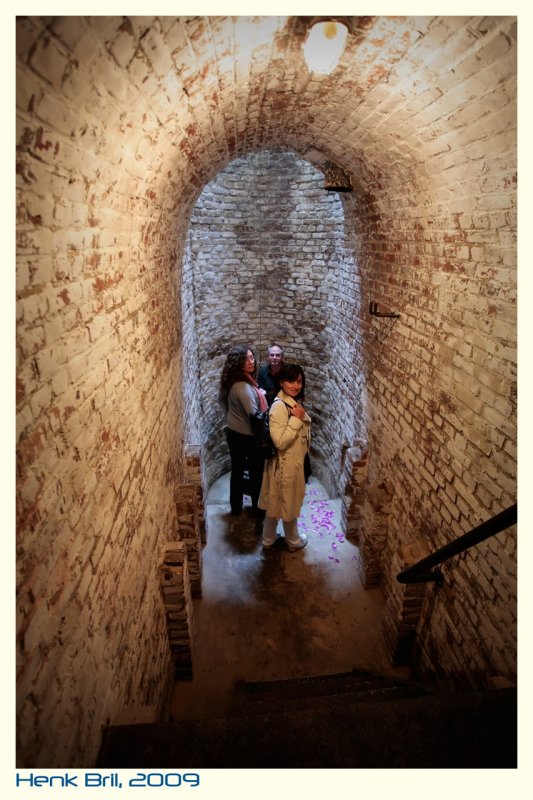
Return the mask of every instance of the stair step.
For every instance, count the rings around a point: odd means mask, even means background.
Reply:
[[[239,716],[289,711],[296,708],[307,710],[325,708],[331,709],[357,703],[373,702],[379,700],[387,700],[395,698],[413,697],[413,693],[410,689],[402,687],[382,687],[352,692],[346,691],[338,693],[280,697],[275,699],[259,698],[252,701],[246,700],[240,703],[237,697],[229,713],[233,716]]]
[[[301,708],[318,708],[329,704],[364,702],[380,699],[414,696],[427,693],[426,689],[417,684],[377,675],[359,670],[352,670],[351,672],[257,682],[240,682],[236,684],[231,714],[259,713],[289,709],[297,705]]]
[[[516,689],[496,689],[483,692],[439,694],[344,704],[309,710],[296,710],[225,718],[109,728],[105,731],[97,766],[104,768],[132,768],[142,764],[144,768],[177,768],[184,764],[192,768],[516,768]]]

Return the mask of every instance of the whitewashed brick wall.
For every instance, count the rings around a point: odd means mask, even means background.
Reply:
[[[330,77],[309,76],[300,51],[306,27],[302,18],[19,17],[17,24],[17,331],[18,758],[20,766],[92,765],[103,726],[133,705],[159,706],[165,696],[170,658],[157,578],[165,543],[175,540],[174,490],[183,477],[185,435],[215,441],[215,427],[192,430],[198,410],[187,360],[205,332],[191,329],[191,255],[184,257],[191,210],[203,189],[233,160],[253,152],[283,150],[318,165],[321,157],[336,161],[352,176],[357,191],[343,198],[345,237],[335,280],[324,280],[322,323],[315,360],[330,348],[324,398],[340,389],[348,429],[369,442],[368,481],[373,486],[384,480],[394,488],[392,522],[385,548],[384,587],[395,546],[421,534],[431,546],[444,543],[511,502],[515,494],[516,19],[503,17],[350,18],[353,31],[338,69]],[[477,681],[480,675],[513,672],[515,538],[506,532],[446,570],[446,591],[427,597],[428,620],[420,634],[419,669],[438,661],[445,671]],[[302,246],[302,274],[294,277],[285,318],[298,322],[294,302],[316,286],[311,257],[326,247]],[[321,432],[327,462],[334,462],[342,447],[343,428],[332,419]],[[203,377],[218,376],[225,342],[201,355]],[[367,316],[371,299],[402,314],[395,324]],[[310,398],[320,383],[316,366],[309,362]],[[309,354],[310,342],[302,337],[295,352]]]
[[[357,271],[354,257],[348,248],[342,204],[337,194],[324,191],[324,174],[290,153],[268,151],[235,160],[206,187],[192,213],[183,288],[189,310],[189,322],[186,327],[189,338],[186,373],[193,377],[188,386],[189,425],[203,443],[210,482],[229,468],[227,447],[222,430],[226,421],[217,401],[220,374],[227,352],[233,344],[248,343],[262,363],[266,363],[266,348],[273,340],[283,347],[287,363],[300,363],[306,371],[307,405],[313,418],[313,447],[315,470],[335,492],[339,489],[341,448],[361,435],[362,418],[360,397],[350,395],[355,379],[352,368],[355,340],[355,326],[345,332],[357,301]]]

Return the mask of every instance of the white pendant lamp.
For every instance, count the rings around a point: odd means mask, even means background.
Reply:
[[[345,25],[335,20],[328,20],[315,23],[310,30],[303,47],[304,57],[310,71],[328,75],[336,67],[344,49],[348,31]]]

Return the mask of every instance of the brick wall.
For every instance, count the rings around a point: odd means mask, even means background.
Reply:
[[[185,328],[188,338],[186,373],[195,376],[186,389],[191,436],[199,435],[204,445],[209,483],[230,467],[223,431],[224,417],[217,400],[220,373],[228,351],[233,344],[249,343],[264,364],[267,345],[274,340],[284,348],[286,361],[301,364],[306,372],[307,404],[313,419],[313,453],[315,470],[334,491],[339,491],[341,447],[350,446],[361,431],[363,417],[358,394],[348,396],[357,380],[352,368],[356,338],[353,313],[358,277],[354,257],[348,248],[342,205],[338,195],[324,191],[324,174],[291,153],[268,151],[237,159],[208,184],[200,196],[192,214],[182,287],[188,312]],[[342,409],[342,414],[331,413],[334,406]]]
[[[203,309],[192,278],[205,247],[186,242],[193,206],[206,186],[206,197],[230,177],[241,192],[237,169],[249,170],[247,219],[226,227],[235,257],[235,292],[240,311],[233,332],[260,346],[273,334],[306,359],[317,438],[333,489],[344,482],[346,453],[353,446],[364,452],[368,486],[388,485],[394,494],[380,560],[386,593],[398,548],[420,539],[429,549],[445,543],[514,500],[516,473],[515,275],[516,263],[516,19],[503,17],[351,17],[352,33],[338,69],[328,77],[308,75],[300,49],[306,32],[303,18],[20,17],[17,23],[17,333],[18,758],[20,766],[91,765],[98,749],[101,727],[135,705],[159,707],[164,701],[170,663],[168,639],[158,577],[166,544],[176,541],[176,488],[189,483],[184,452],[208,444],[211,456],[201,464],[205,487],[226,462],[217,445],[220,424],[197,381],[216,383],[231,330],[213,296]],[[444,590],[426,589],[417,644],[417,668],[472,683],[514,671],[515,537],[510,530],[446,567]],[[273,304],[261,307],[279,327],[258,333],[256,294],[241,284],[260,261],[275,282],[288,280],[282,316]],[[325,158],[338,162],[352,177],[356,191],[340,200],[322,192],[316,170]],[[256,246],[258,186],[277,183],[267,168],[275,159],[259,152],[276,153],[279,190],[262,203],[274,250],[268,256]],[[395,323],[368,316],[370,300],[401,314]],[[208,254],[230,275],[225,246]],[[310,246],[299,231],[300,210],[313,234]],[[374,523],[350,504],[350,522]],[[340,397],[334,416],[327,417],[331,397]],[[222,330],[208,328],[214,315]]]
[[[494,134],[484,134],[487,147],[451,148],[447,130],[434,134],[436,156],[428,158],[426,192],[419,194],[404,186],[390,187],[391,199],[371,193],[363,198],[352,196],[345,201],[347,217],[352,221],[363,293],[367,299],[377,301],[381,309],[400,313],[400,319],[377,319],[364,312],[359,319],[362,334],[361,364],[368,394],[369,484],[386,479],[394,485],[394,504],[384,561],[391,564],[397,546],[424,535],[429,551],[458,536],[514,502],[516,495],[516,264],[514,260],[516,155],[511,146],[505,154],[488,146],[489,141],[509,141],[516,122],[509,104],[506,117],[502,114]],[[460,681],[480,682],[480,676],[500,672],[514,678],[516,619],[516,564],[513,560],[515,534],[510,530],[444,568],[449,591],[427,590],[426,613],[431,609],[431,622],[421,626],[418,655],[420,672],[432,671],[434,664]],[[465,140],[482,134],[484,122],[456,124]],[[496,92],[505,108],[506,89]],[[490,634],[480,635],[490,618]],[[443,151],[448,153],[445,168],[442,162]],[[451,641],[458,645],[452,657]],[[446,187],[441,186],[444,167]]]
[[[23,21],[18,45],[22,47],[32,25],[36,44],[20,69],[18,84],[18,150],[17,396],[18,408],[17,515],[19,542],[18,571],[19,722],[17,731],[20,763],[28,765],[83,764],[96,755],[101,727],[132,705],[160,706],[169,680],[168,641],[156,577],[164,541],[172,538],[176,523],[174,489],[181,470],[181,408],[175,388],[180,379],[179,296],[174,275],[175,253],[166,218],[152,196],[153,166],[144,162],[141,170],[130,132],[142,105],[121,121],[114,90],[127,90],[126,82],[102,89],[109,76],[93,76],[94,61],[83,36],[71,53],[60,41],[40,31],[39,21]],[[86,58],[83,87],[74,57]]]

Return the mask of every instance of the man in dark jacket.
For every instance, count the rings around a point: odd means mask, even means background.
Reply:
[[[270,408],[280,388],[277,382],[277,376],[284,365],[283,358],[283,350],[278,344],[271,344],[267,350],[267,365],[263,366],[259,371],[257,380],[259,387],[265,389],[267,401]]]

